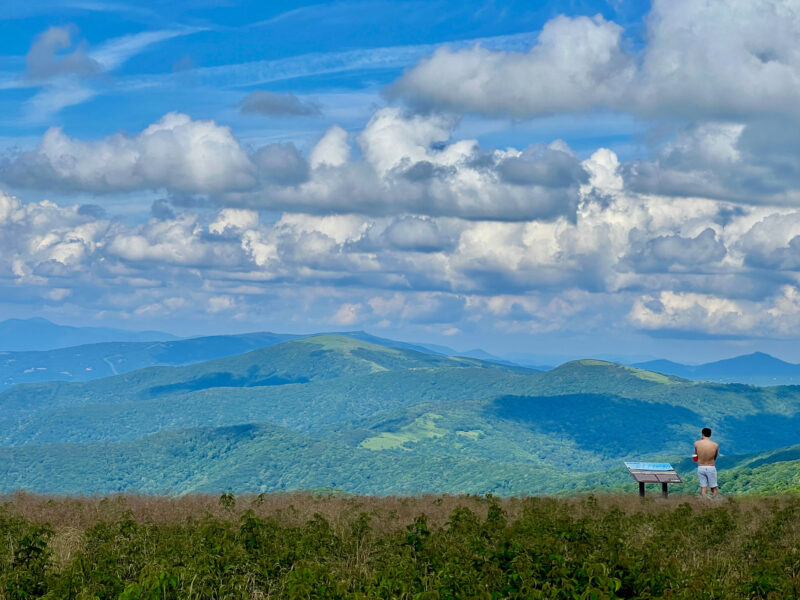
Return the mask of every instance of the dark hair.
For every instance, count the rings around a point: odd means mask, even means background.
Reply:
[[[710,437],[712,433],[712,431],[710,428],[706,427],[702,429],[702,435],[705,437]]]

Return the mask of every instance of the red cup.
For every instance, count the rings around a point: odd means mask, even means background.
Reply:
[[[694,462],[698,462],[698,456],[697,454],[693,454],[692,459]]]

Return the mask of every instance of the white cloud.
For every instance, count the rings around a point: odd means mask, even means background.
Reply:
[[[673,332],[696,336],[749,337],[773,337],[796,336],[800,331],[800,292],[796,286],[785,285],[774,295],[760,302],[729,299],[706,294],[682,293],[663,291],[656,295],[647,295],[636,300],[629,315],[632,322],[639,327],[648,330]]]
[[[435,216],[454,216],[475,219],[524,220],[574,214],[579,198],[579,188],[586,180],[586,174],[577,157],[561,142],[545,147],[533,147],[522,152],[512,149],[483,152],[474,140],[450,141],[454,121],[437,116],[406,115],[394,108],[384,108],[377,111],[358,137],[362,152],[359,159],[350,160],[345,131],[337,127],[330,129],[311,152],[310,163],[312,169],[306,182],[284,186],[273,186],[253,192],[227,195],[226,201],[229,205],[322,213],[360,213],[378,216],[408,213]],[[519,160],[511,177],[508,161]]]
[[[100,141],[82,142],[69,137],[59,128],[50,128],[34,151],[23,152],[5,165],[3,177],[17,186],[63,190],[79,190],[103,193],[142,189],[168,188],[186,192],[215,193],[252,187],[256,181],[256,168],[229,129],[212,121],[194,121],[181,113],[170,113],[134,137],[117,134]]]
[[[241,252],[238,244],[205,240],[203,227],[196,217],[184,213],[173,220],[165,221],[152,220],[145,225],[130,230],[117,232],[108,242],[107,251],[110,255],[135,263],[151,263],[167,265],[199,266],[210,267],[233,267],[241,263]]]
[[[335,125],[330,128],[313,148],[310,155],[310,164],[312,168],[316,168],[326,165],[332,167],[336,167],[342,165],[348,161],[350,154],[350,147],[348,141],[348,133],[342,128]]]
[[[257,212],[249,210],[239,209],[223,209],[218,215],[217,219],[209,225],[208,231],[221,235],[227,230],[244,230],[256,228],[259,223],[259,217]]]
[[[683,116],[715,118],[759,114],[798,114],[797,91],[800,87],[800,54],[797,50],[796,40],[800,34],[800,6],[793,0],[717,0],[702,2],[690,0],[655,0],[647,20],[648,32],[641,70],[635,91],[636,103],[643,112],[659,115],[670,114]]]
[[[229,296],[213,296],[208,299],[207,308],[208,312],[213,313],[217,313],[233,309],[236,305],[234,299]]]
[[[277,222],[262,221],[254,210],[222,209],[213,214],[185,212],[133,226],[107,219],[102,212],[41,202],[27,203],[0,194],[0,287],[7,298],[39,298],[48,303],[76,303],[153,319],[176,313],[254,314],[266,302],[283,316],[367,327],[433,327],[436,331],[482,327],[521,333],[625,327],[623,316],[629,312],[628,327],[670,335],[721,335],[786,337],[800,332],[798,281],[793,271],[800,232],[798,212],[765,208],[718,217],[727,204],[709,200],[639,196],[623,190],[601,196],[587,188],[573,220],[563,217],[550,221],[504,222],[407,215],[400,218],[284,213]]]
[[[359,321],[359,310],[362,308],[360,304],[345,303],[339,308],[333,318],[333,322],[343,325],[351,325]]]
[[[471,49],[455,51],[447,47],[440,49],[409,71],[391,87],[391,94],[409,99],[412,103],[441,108],[485,113],[524,116],[588,110],[615,102],[621,90],[627,89],[635,71],[630,57],[621,48],[622,27],[598,17],[556,17],[544,26],[535,45],[527,53],[494,51],[477,46]]]
[[[459,144],[448,146],[449,152],[431,152],[432,145],[449,141],[453,123],[451,119],[437,115],[423,116],[419,115],[403,116],[399,109],[385,108],[375,113],[359,137],[359,142],[366,159],[379,175],[385,175],[388,171],[405,163],[409,166],[422,161],[432,160],[441,165],[452,164],[470,153],[476,143],[469,141],[465,145]]]
[[[800,57],[796,43],[800,30],[800,8],[794,0],[708,0],[654,0],[648,16],[644,47],[635,54],[622,42],[622,27],[599,17],[557,17],[546,23],[536,42],[527,53],[490,50],[480,47],[458,50],[442,48],[410,70],[391,87],[391,93],[406,99],[413,104],[453,110],[524,117],[607,108],[653,117],[675,116],[697,118],[726,119],[768,114],[798,114],[797,91],[800,86]]]

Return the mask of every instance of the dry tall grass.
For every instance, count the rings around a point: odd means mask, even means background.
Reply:
[[[419,515],[425,514],[432,528],[443,527],[457,507],[469,508],[481,519],[486,519],[489,504],[484,496],[467,495],[375,496],[325,495],[305,493],[278,493],[232,497],[233,502],[226,502],[218,496],[197,494],[174,497],[122,494],[107,496],[48,496],[19,492],[11,495],[0,496],[0,506],[13,515],[20,516],[34,523],[51,525],[63,545],[66,559],[84,531],[99,522],[112,522],[128,516],[140,524],[164,525],[184,523],[210,516],[223,520],[238,521],[249,511],[260,519],[275,517],[287,526],[301,525],[316,515],[322,515],[337,533],[349,531],[361,512],[370,514],[372,532],[378,536],[404,529]],[[588,517],[600,510],[618,509],[626,514],[641,513],[655,514],[672,511],[680,504],[688,504],[696,511],[712,510],[726,503],[735,503],[739,510],[750,515],[748,526],[754,529],[760,526],[762,520],[777,510],[791,498],[750,496],[726,500],[712,500],[689,496],[672,496],[666,499],[654,496],[643,499],[632,493],[550,498],[552,502],[565,508],[576,518]],[[511,524],[521,516],[525,498],[512,497],[491,499],[499,504]],[[658,532],[641,532],[642,540]]]
[[[288,546],[299,544],[297,561],[270,578],[252,565],[242,581],[248,598],[283,597],[286,587],[298,577],[336,577],[348,589],[380,584],[384,573],[413,563],[392,563],[394,550],[408,552],[420,514],[426,516],[432,545],[419,556],[446,564],[452,560],[485,584],[502,572],[476,568],[492,557],[500,561],[505,551],[492,522],[501,508],[503,527],[514,543],[540,550],[564,562],[552,573],[578,585],[595,585],[583,580],[588,568],[609,585],[614,572],[629,586],[642,585],[659,597],[694,598],[712,583],[717,591],[706,597],[779,598],[788,590],[800,591],[800,504],[795,496],[743,497],[715,501],[686,496],[639,498],[635,493],[557,498],[489,498],[478,496],[373,497],[295,493],[239,496],[190,495],[179,497],[120,495],[105,497],[52,497],[21,493],[0,497],[0,513],[20,517],[33,524],[47,524],[54,536],[49,541],[54,578],[70,577],[85,553],[97,561],[111,555],[135,575],[122,579],[135,582],[168,560],[159,544],[180,544],[206,526],[208,516],[235,532],[248,521],[246,515],[279,523],[279,527],[293,528],[297,539],[283,539]],[[118,529],[129,518],[144,527],[139,538],[148,542],[143,555],[133,554]],[[324,517],[342,548],[341,552],[325,547],[303,550],[304,539],[331,541],[324,532],[315,534],[316,516]],[[486,524],[469,531],[458,510],[465,507]],[[98,553],[96,544],[106,535],[112,535],[112,550]],[[453,583],[429,565],[425,571],[441,585]],[[516,551],[517,560],[543,560],[532,550]],[[192,588],[196,574],[187,573],[177,586]],[[356,533],[365,513],[370,517],[366,535]],[[238,540],[228,550],[242,553]],[[488,544],[486,552],[470,553]],[[674,578],[674,590],[664,578]],[[105,532],[99,538],[95,526]],[[535,585],[549,585],[545,579]]]

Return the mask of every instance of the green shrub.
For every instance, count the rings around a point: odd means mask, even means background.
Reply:
[[[220,507],[223,516],[209,515],[160,524],[135,519],[130,512],[85,528],[79,550],[63,565],[53,559],[56,530],[0,510],[0,600],[28,598],[169,599],[198,598],[441,598],[536,598],[541,599],[688,598],[800,599],[800,499],[795,497],[700,504],[621,501],[532,498],[517,502],[511,515],[507,504],[491,497],[456,508],[437,524],[425,512],[409,522],[381,527],[385,513],[363,511],[355,501],[346,512],[333,518],[318,513],[302,520],[293,512],[262,518],[252,511],[236,516],[233,507]],[[315,504],[323,511],[328,500]]]

